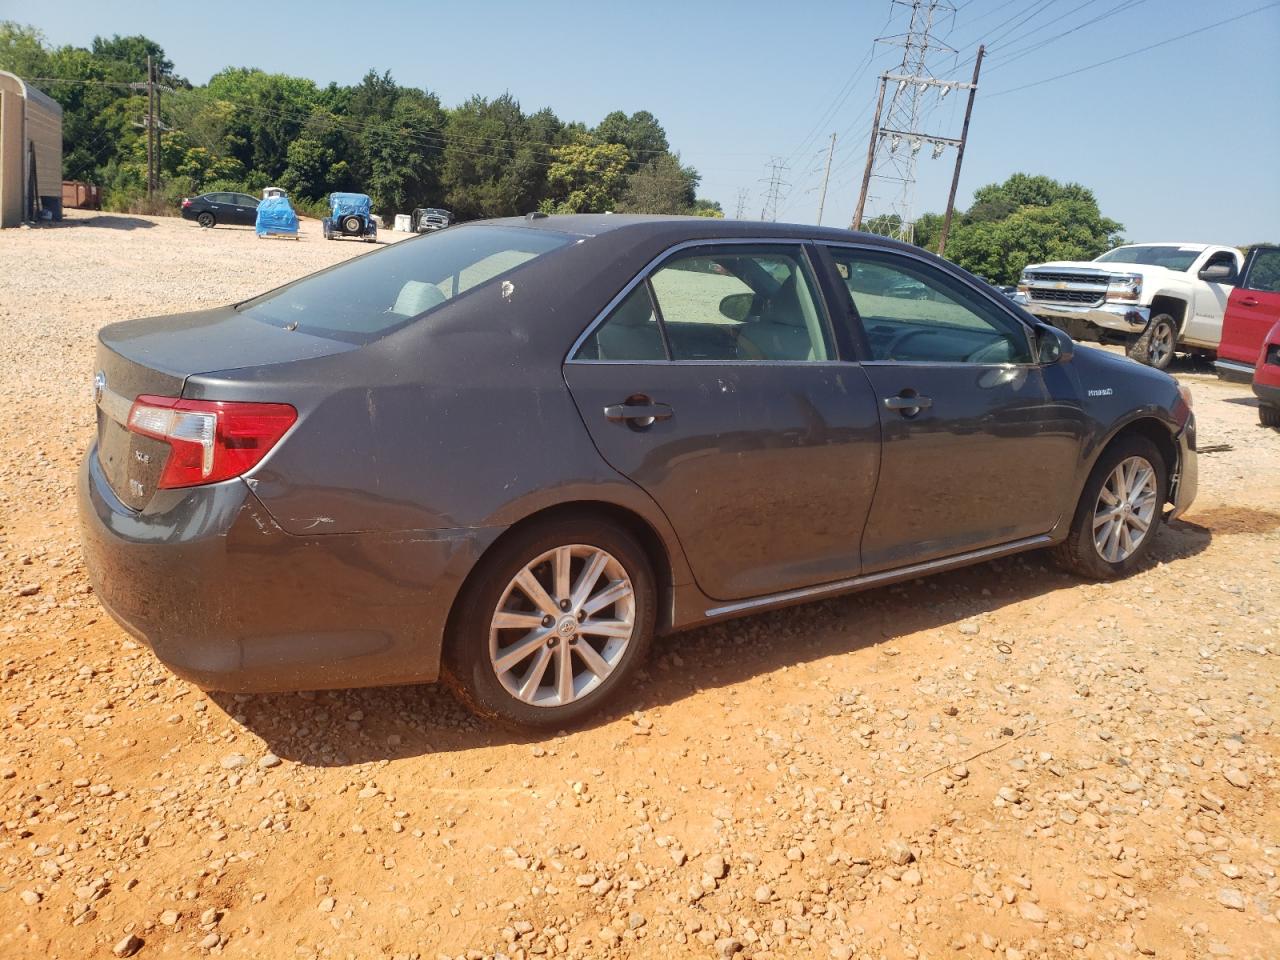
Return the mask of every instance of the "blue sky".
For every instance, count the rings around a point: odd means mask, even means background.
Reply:
[[[474,94],[514,93],[528,112],[550,105],[560,117],[594,124],[609,111],[650,109],[664,125],[673,146],[703,174],[702,192],[733,214],[740,189],[750,190],[747,215],[760,216],[767,162],[772,155],[791,159],[781,219],[813,223],[828,136],[839,134],[824,223],[847,225],[857,198],[877,74],[892,66],[901,49],[871,43],[878,34],[902,32],[905,9],[884,0],[700,0],[633,2],[341,2],[278,4],[232,0],[201,6],[92,0],[0,0],[0,17],[34,24],[53,42],[87,45],[95,34],[144,33],[161,43],[182,74],[199,83],[226,65],[254,66],[339,83],[355,83],[368,68],[389,69],[400,83],[429,88],[451,106]],[[968,79],[972,50],[981,39],[990,44],[962,176],[959,203],[966,206],[974,188],[1021,171],[1080,181],[1095,190],[1104,213],[1125,223],[1128,238],[1233,243],[1280,238],[1280,6],[1083,74],[1007,94],[1003,91],[1092,64],[1264,5],[1259,0],[955,0],[956,13],[943,19],[939,35],[960,52],[931,61],[936,75]],[[931,161],[927,147],[920,155],[916,210],[942,210],[954,155]],[[954,93],[931,110],[927,126],[942,135],[958,135],[963,103]],[[1027,53],[1030,46],[1119,8],[1114,15]]]

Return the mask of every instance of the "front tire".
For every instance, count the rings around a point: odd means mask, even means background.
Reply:
[[[1085,485],[1066,540],[1053,549],[1054,559],[1063,569],[1089,579],[1108,580],[1126,576],[1136,568],[1150,550],[1160,523],[1168,491],[1167,467],[1158,448],[1146,437],[1134,436],[1113,442],[1101,455]]]
[[[1173,317],[1167,313],[1161,313],[1151,318],[1145,330],[1130,347],[1128,353],[1131,358],[1160,370],[1166,370],[1173,360],[1177,339],[1176,324]]]
[[[604,519],[571,519],[536,524],[513,534],[485,558],[459,598],[444,655],[444,677],[464,704],[480,715],[520,730],[563,729],[618,699],[644,659],[651,641],[657,608],[653,571],[642,547],[625,528]]]

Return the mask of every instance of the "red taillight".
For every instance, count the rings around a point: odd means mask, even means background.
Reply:
[[[184,208],[191,206],[191,200],[188,198],[183,198],[180,205]]]
[[[144,395],[137,397],[129,413],[128,430],[165,442],[171,449],[158,482],[159,488],[176,488],[211,483],[239,476],[255,466],[298,419],[295,408],[287,404],[189,400]]]

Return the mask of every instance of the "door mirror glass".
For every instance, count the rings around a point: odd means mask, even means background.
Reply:
[[[725,296],[720,302],[719,307],[720,314],[729,320],[739,323],[745,322],[749,316],[754,299],[754,295],[749,293],[738,293]]]
[[[1039,363],[1046,365],[1070,361],[1074,354],[1074,341],[1066,332],[1058,328],[1047,325],[1037,328],[1037,350]]]
[[[1235,267],[1228,263],[1213,263],[1200,270],[1198,274],[1200,279],[1209,282],[1229,283],[1235,279]]]

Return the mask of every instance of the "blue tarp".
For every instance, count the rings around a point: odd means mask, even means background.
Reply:
[[[344,216],[354,214],[368,218],[371,213],[371,201],[368,195],[354,193],[330,193],[329,200],[332,215],[335,219]]]
[[[298,218],[287,197],[272,197],[261,200],[257,208],[256,231],[259,236],[271,234],[287,233],[296,234],[299,228]]]

